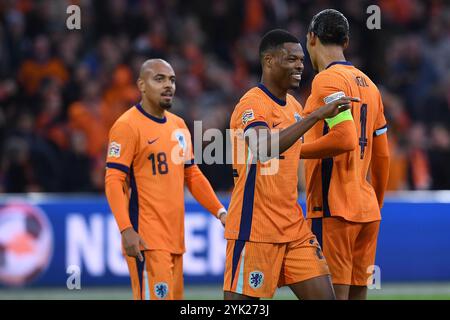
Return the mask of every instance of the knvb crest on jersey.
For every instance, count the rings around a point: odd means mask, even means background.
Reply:
[[[257,289],[261,287],[264,281],[264,274],[260,271],[254,271],[250,273],[249,278],[249,284],[253,289]]]
[[[168,287],[167,283],[163,282],[161,282],[156,284],[155,283],[154,289],[155,295],[160,299],[164,299],[167,297],[169,288]]]
[[[183,157],[187,150],[187,143],[184,133],[180,131],[176,131],[175,134],[176,140],[177,140],[180,147],[183,153],[182,155]]]
[[[121,148],[121,144],[115,142],[111,142],[109,146],[108,152],[108,156],[111,157],[119,158],[120,156]]]

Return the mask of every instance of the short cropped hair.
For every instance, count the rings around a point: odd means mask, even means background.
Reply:
[[[312,19],[307,32],[312,32],[317,35],[320,40],[323,44],[332,44],[339,45],[343,46],[345,42],[349,39],[349,25],[348,21],[344,15],[340,12],[336,10],[332,9],[325,9],[314,16]]]
[[[284,43],[300,43],[300,41],[293,35],[287,31],[280,29],[275,29],[266,33],[261,40],[259,47],[259,55],[261,60],[267,51],[280,48]]]

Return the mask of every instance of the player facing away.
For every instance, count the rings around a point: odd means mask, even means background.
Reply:
[[[301,152],[301,158],[306,158],[305,163],[307,207],[307,218],[322,247],[330,269],[337,299],[365,299],[367,295],[367,284],[374,264],[379,225],[381,217],[380,212],[387,183],[389,162],[386,121],[384,116],[381,96],[375,84],[362,72],[345,59],[343,52],[349,42],[349,27],[347,19],[339,11],[327,9],[314,16],[310,24],[307,36],[307,47],[313,67],[318,73],[313,80],[311,94],[307,100],[304,112],[306,116],[315,112],[319,106],[343,95],[359,97],[361,102],[353,104],[351,109],[332,118],[317,122],[304,136],[304,142]]]
[[[301,146],[300,137],[319,120],[333,116],[349,108],[352,98],[344,97],[317,110],[304,119],[299,118],[303,108],[295,98],[287,93],[289,89],[299,88],[303,66],[304,52],[297,38],[286,31],[277,29],[269,32],[262,38],[259,49],[262,71],[261,83],[247,92],[240,100],[233,112],[230,123],[232,134],[234,184],[225,230],[227,242],[224,282],[224,299],[252,299],[264,297],[271,298],[277,287],[288,285],[299,299],[335,299],[326,261],[323,256],[319,244],[304,220],[301,208],[297,202],[297,172]],[[278,162],[278,170],[269,174],[265,172],[274,162]],[[273,139],[278,139],[280,149],[271,151]],[[244,149],[244,155],[238,153]],[[247,160],[241,162],[240,157]],[[268,146],[267,150],[262,146]]]
[[[105,189],[108,201],[121,232],[123,247],[130,274],[134,299],[183,299],[183,273],[182,256],[185,251],[184,236],[184,187],[185,183],[198,202],[225,224],[226,212],[207,180],[193,161],[191,138],[185,122],[179,117],[167,111],[171,106],[175,90],[175,74],[170,64],[163,60],[153,59],[145,62],[142,66],[137,84],[142,95],[142,101],[131,108],[118,119],[110,130]]]

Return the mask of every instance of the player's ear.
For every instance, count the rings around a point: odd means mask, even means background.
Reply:
[[[263,65],[265,65],[270,68],[271,68],[273,61],[273,56],[271,54],[267,53],[265,55],[264,53],[263,60]]]
[[[317,35],[313,32],[312,31],[308,32],[307,40],[308,40],[310,46],[315,46],[316,44],[317,39]]]
[[[137,83],[136,81],[139,91],[143,93],[144,91],[145,93],[145,85],[143,79],[141,79],[140,76],[137,80]]]
[[[349,44],[349,37],[346,37],[345,42],[344,40],[343,48],[344,50],[347,49],[347,48]]]

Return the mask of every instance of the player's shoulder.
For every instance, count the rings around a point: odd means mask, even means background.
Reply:
[[[288,93],[286,99],[287,105],[291,105],[298,109],[298,108],[303,109],[303,108],[300,102],[292,95]]]
[[[137,129],[139,125],[139,121],[138,120],[140,116],[140,113],[138,109],[134,106],[132,106],[126,111],[115,121],[110,130],[110,132],[123,132],[123,134],[129,134],[130,132],[135,133],[138,131]]]
[[[133,126],[135,123],[139,115],[139,112],[135,106],[133,106],[131,107],[121,115],[119,117],[115,122],[113,126],[126,124],[130,126]]]
[[[314,85],[318,85],[330,83],[334,83],[337,81],[345,81],[346,75],[346,74],[339,69],[337,68],[327,68],[318,73],[314,78],[312,84]]]
[[[245,109],[251,108],[253,109],[257,109],[261,111],[260,109],[263,109],[269,104],[267,100],[268,100],[266,96],[262,90],[257,87],[252,87],[254,88],[249,89],[240,99],[236,105],[234,111],[236,112],[240,112]]]
[[[243,94],[235,106],[230,119],[230,126],[232,127],[239,126],[241,122],[245,119],[250,119],[255,117],[255,113],[258,114],[265,114],[264,106],[266,105],[264,102],[264,97],[261,91],[258,87],[253,87]]]
[[[172,121],[175,123],[180,127],[186,127],[186,125],[185,120],[181,117],[171,112],[167,111],[165,111],[165,114],[168,121]]]
[[[238,105],[244,103],[246,103],[250,101],[261,102],[261,100],[265,100],[267,98],[266,97],[263,91],[257,87],[254,87],[250,89],[240,98]]]
[[[354,67],[354,71],[355,70],[357,75],[363,77],[364,77],[365,81],[374,87],[377,88],[377,87],[373,81],[371,79],[365,72],[360,69],[356,67]]]
[[[301,103],[292,95],[288,93],[287,96],[287,103],[295,104],[296,105],[300,105],[301,107]]]

